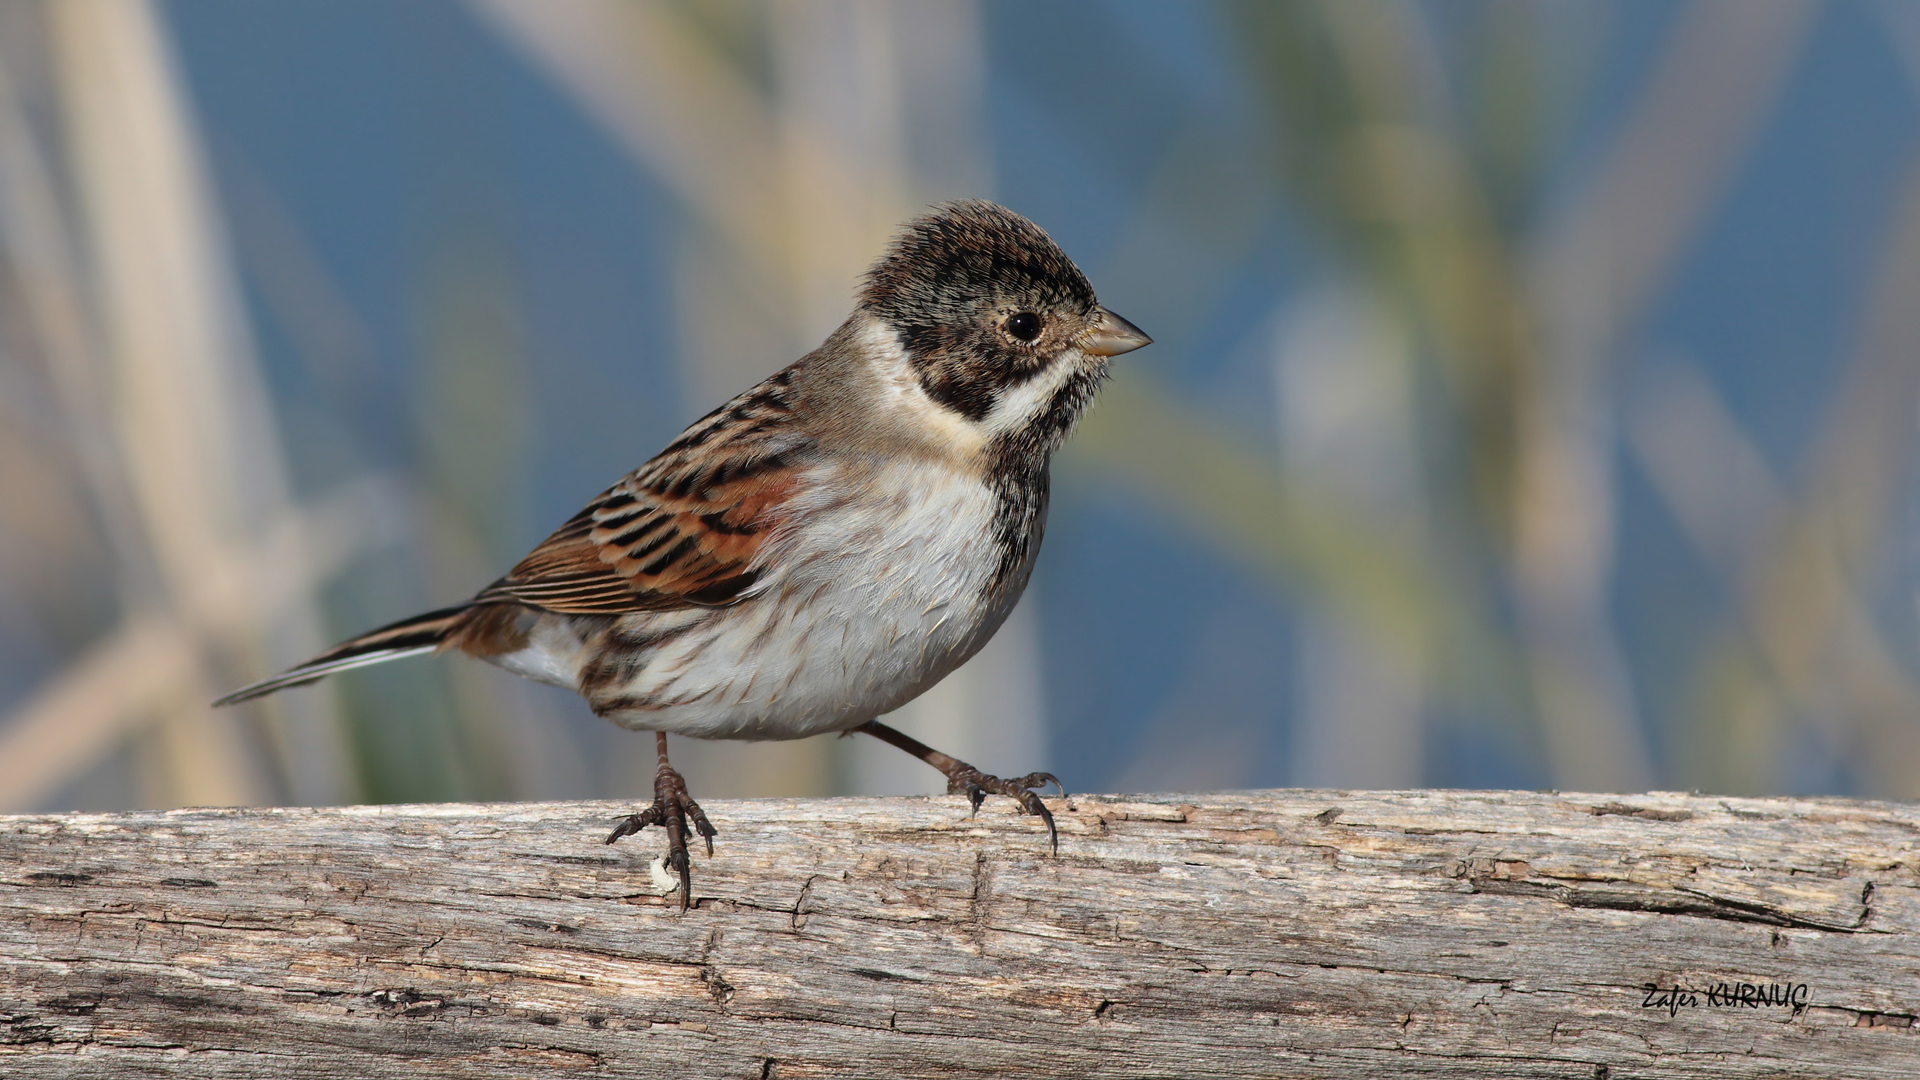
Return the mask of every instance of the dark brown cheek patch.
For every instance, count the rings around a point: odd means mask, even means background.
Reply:
[[[934,401],[974,422],[982,421],[990,413],[997,400],[997,389],[990,380],[977,374],[971,375],[944,367],[931,367],[922,372],[921,380],[923,389]]]
[[[974,422],[982,421],[993,409],[1002,391],[1030,380],[1048,365],[1034,349],[1008,346],[993,335],[962,340],[944,328],[935,326],[908,330],[902,335],[920,375],[921,385],[931,399]]]

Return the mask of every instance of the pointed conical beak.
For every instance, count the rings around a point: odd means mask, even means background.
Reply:
[[[1098,310],[1099,320],[1081,346],[1083,351],[1092,355],[1111,357],[1127,353],[1152,343],[1152,339],[1130,322],[1103,306]]]

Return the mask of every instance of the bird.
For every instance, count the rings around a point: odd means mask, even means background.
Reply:
[[[816,349],[693,423],[653,458],[599,494],[504,575],[467,600],[362,633],[281,674],[228,693],[213,704],[225,707],[363,666],[429,653],[461,652],[522,676],[578,692],[598,716],[656,737],[654,802],[617,823],[606,844],[658,824],[666,834],[665,864],[677,873],[682,911],[691,903],[690,832],[699,834],[711,859],[716,830],[669,761],[667,735],[755,741],[865,732],[939,769],[976,812],[988,795],[1005,796],[1044,822],[1055,853],[1059,836],[1041,790],[1066,791],[1050,772],[1003,779],[941,752],[877,720],[924,692],[976,654],[1006,619],[1027,585],[1042,538],[1049,500],[1049,461],[1091,404],[1115,357],[1152,343],[1144,332],[1100,303],[1085,274],[1029,219],[989,200],[967,199],[938,205],[903,225],[861,280],[852,314]]]

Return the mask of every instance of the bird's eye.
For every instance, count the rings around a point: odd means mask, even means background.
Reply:
[[[1020,341],[1031,342],[1040,334],[1043,323],[1042,318],[1034,312],[1022,311],[1009,316],[1004,323],[1005,331]]]

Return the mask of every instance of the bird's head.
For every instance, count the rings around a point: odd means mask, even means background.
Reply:
[[[1143,332],[1099,303],[1086,277],[1045,232],[1025,217],[985,200],[968,200],[944,204],[908,223],[869,271],[860,296],[860,309],[894,334],[925,397],[995,444],[1045,457],[1057,448],[1088,403],[1113,357],[1151,343]]]

